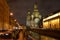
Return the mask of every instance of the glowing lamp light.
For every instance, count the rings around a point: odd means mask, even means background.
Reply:
[[[7,35],[9,34],[4,34]]]
[[[14,13],[10,13],[11,17],[13,14]]]
[[[34,18],[34,15],[31,15],[32,19]]]
[[[13,29],[18,29],[18,27],[13,27]]]
[[[18,29],[18,27],[15,27],[15,29]]]
[[[16,20],[17,19],[13,20],[16,21]]]

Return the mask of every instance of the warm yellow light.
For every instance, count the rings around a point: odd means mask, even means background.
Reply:
[[[32,19],[34,18],[34,15],[31,15]]]
[[[16,20],[17,19],[13,20],[16,21]]]
[[[60,16],[60,12],[57,13],[44,19],[42,20],[45,21],[49,19],[56,18],[54,17]]]
[[[10,13],[11,16],[13,16],[13,13]]]
[[[19,26],[21,25],[17,22],[16,24]]]
[[[3,34],[5,34],[1,32],[0,35]]]

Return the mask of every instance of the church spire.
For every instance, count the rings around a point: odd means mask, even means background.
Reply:
[[[37,2],[35,2],[34,7],[34,11],[38,11],[38,7]]]
[[[39,14],[37,2],[35,2],[34,6],[34,10],[32,14],[33,15],[35,16],[33,17],[39,17],[40,13]]]
[[[30,9],[28,9],[28,15],[30,15]]]
[[[27,20],[30,20],[31,12],[30,14],[30,9],[28,9],[27,14]]]
[[[30,26],[30,22],[31,16],[30,9],[28,9],[27,14],[26,25],[26,26]]]
[[[37,3],[35,3],[34,6],[35,10],[37,7]]]

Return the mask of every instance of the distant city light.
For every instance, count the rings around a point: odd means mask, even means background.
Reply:
[[[18,29],[18,27],[15,27],[15,29]]]
[[[13,29],[18,29],[18,27],[13,27]]]
[[[9,34],[4,34],[7,35]]]
[[[13,20],[16,21],[16,20],[17,19]]]

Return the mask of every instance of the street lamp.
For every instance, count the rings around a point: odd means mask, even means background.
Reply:
[[[13,13],[11,11],[10,16],[13,16]]]
[[[16,19],[13,20],[16,22]]]

